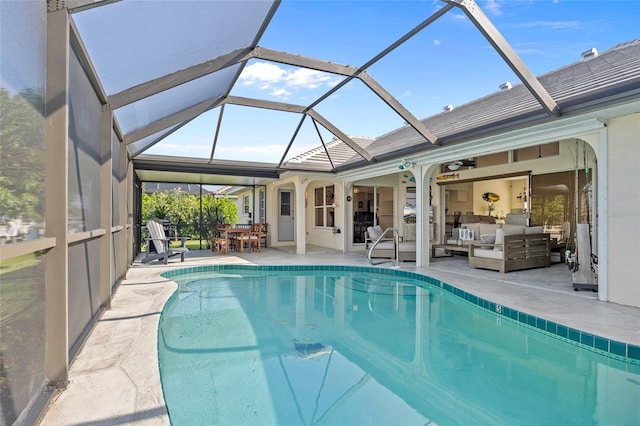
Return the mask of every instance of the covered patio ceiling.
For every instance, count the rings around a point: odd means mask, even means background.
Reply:
[[[347,163],[366,164],[394,156],[393,142],[373,151],[366,149],[376,135],[359,139],[328,115],[332,103],[357,83],[364,89],[364,96],[372,95],[400,122],[392,128],[407,127],[415,147],[441,146],[443,141],[369,72],[380,61],[393,59],[393,52],[454,10],[463,13],[508,68],[520,81],[535,104],[534,113],[548,117],[557,116],[560,112],[557,104],[478,6],[470,0],[444,0],[440,6],[428,12],[425,6],[415,25],[357,65],[342,64],[330,58],[320,59],[259,46],[270,25],[282,23],[275,18],[287,1],[229,1],[167,2],[123,0],[119,1],[70,0],[66,3],[72,13],[72,47],[83,63],[102,102],[112,107],[118,133],[126,145],[139,178],[144,181],[250,185],[273,178],[288,170],[334,172]],[[256,64],[278,64],[331,77],[332,84],[321,93],[304,104],[241,96],[243,71]],[[211,134],[206,155],[194,155],[195,147],[176,145],[173,155],[159,155],[153,150],[173,135],[177,134],[204,117]],[[257,130],[253,138],[235,139],[225,132],[227,109],[246,114],[243,125]],[[290,129],[289,133],[277,140],[261,135],[262,124],[253,120],[247,111],[258,109],[278,114],[268,116],[272,125]],[[248,145],[260,144],[279,160],[261,162],[247,161],[243,153]],[[314,161],[308,161],[311,149],[294,150],[303,130],[316,139],[312,144],[321,148]],[[440,85],[439,80],[416,80],[416,85]],[[221,147],[226,142],[232,148],[225,154]],[[349,117],[339,117],[342,123],[349,121]],[[408,152],[403,146],[397,155]],[[398,68],[413,65],[397,63]],[[372,25],[371,31],[380,31]]]

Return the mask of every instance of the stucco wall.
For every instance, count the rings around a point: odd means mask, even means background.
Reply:
[[[608,220],[608,236],[609,258],[608,273],[609,301],[627,305],[640,306],[640,266],[638,262],[640,255],[640,142],[638,138],[640,134],[640,113],[612,120],[607,123],[608,135],[608,160],[609,180],[608,207],[605,213]]]

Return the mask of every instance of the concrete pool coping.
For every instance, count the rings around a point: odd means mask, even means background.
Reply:
[[[163,306],[177,286],[172,280],[161,278],[160,274],[169,270],[210,264],[313,265],[339,265],[370,266],[364,255],[324,252],[302,255],[288,254],[282,250],[268,249],[258,253],[251,253],[237,256],[213,255],[208,251],[193,251],[184,263],[171,260],[168,265],[134,263],[114,294],[111,308],[102,314],[70,367],[70,382],[65,390],[55,393],[40,421],[41,425],[111,425],[122,424],[151,425],[170,425],[162,393],[158,368],[157,347],[157,325]],[[469,268],[464,258],[435,259],[429,267],[415,268],[413,263],[402,263],[402,269],[428,275],[488,300],[587,332],[640,346],[640,308],[636,308],[598,301],[594,292],[572,292],[570,274],[562,264],[540,269],[503,274]]]

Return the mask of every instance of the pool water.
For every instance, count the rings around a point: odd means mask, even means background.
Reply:
[[[450,424],[569,425],[640,425],[640,365],[572,342],[470,303],[437,285],[398,274],[376,273],[376,269],[274,271],[238,267],[215,271],[174,275],[179,288],[164,307],[159,328],[159,365],[165,400],[173,425],[221,424],[226,425],[446,425]]]

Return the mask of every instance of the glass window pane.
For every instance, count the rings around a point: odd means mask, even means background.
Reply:
[[[326,188],[325,195],[326,198],[325,205],[329,206],[330,205],[334,204],[334,185],[329,185],[324,188]]]
[[[324,199],[323,195],[324,195],[324,187],[314,188],[314,205],[317,206],[324,206],[324,202],[323,204]]]
[[[107,94],[113,94],[134,86],[215,58],[238,49],[250,46],[272,6],[273,1],[190,1],[187,8],[181,1],[146,1],[124,0],[89,9],[76,13],[72,17],[75,22]]]
[[[326,226],[329,227],[333,228],[335,225],[335,209],[332,207],[328,207],[327,210]]]
[[[324,209],[322,208],[316,208],[314,214],[314,226],[319,227],[323,227],[324,225]]]

